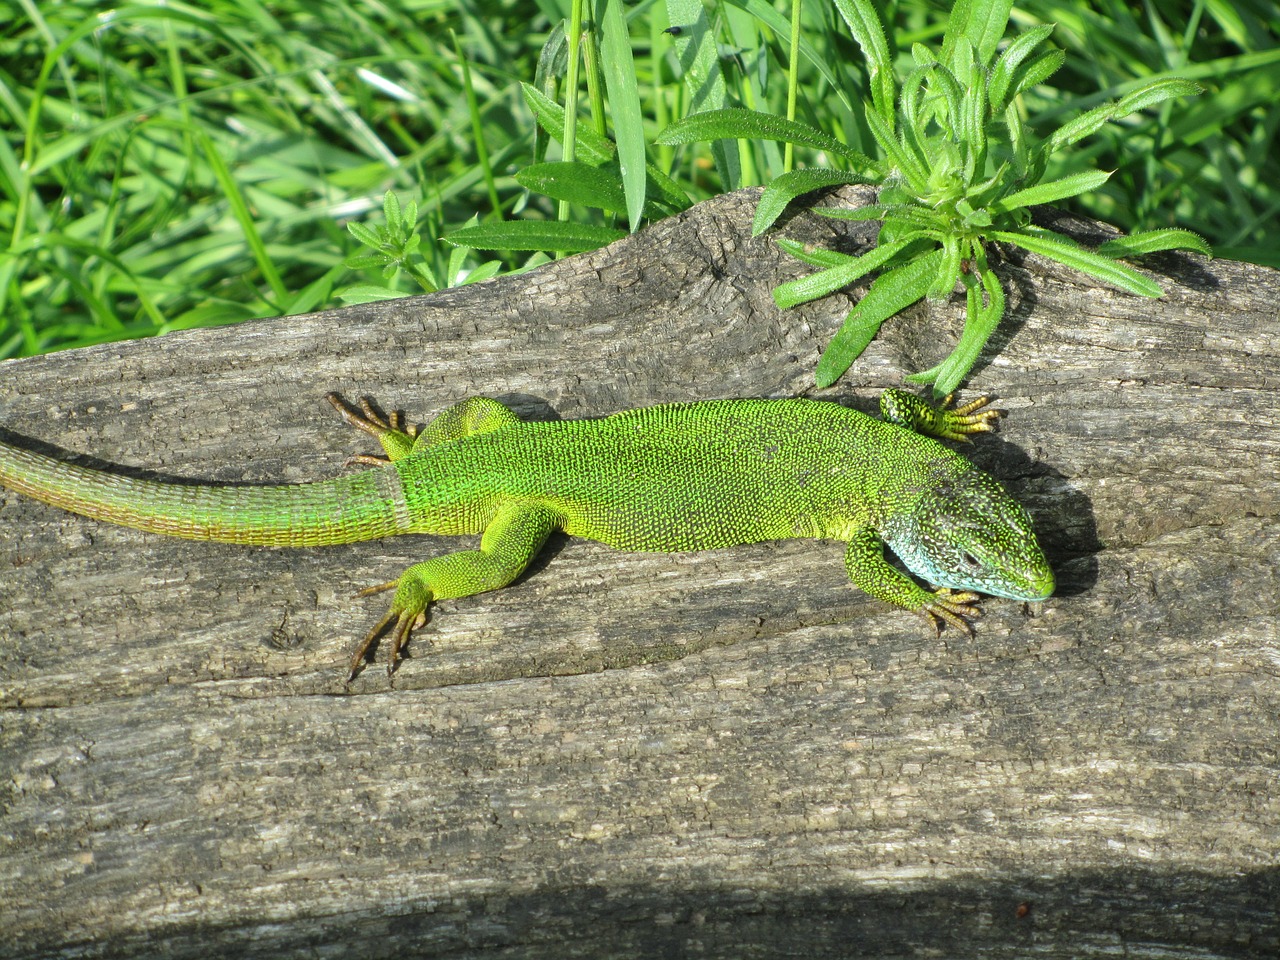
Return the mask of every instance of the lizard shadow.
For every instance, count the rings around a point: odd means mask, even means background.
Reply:
[[[1055,596],[1063,597],[1084,594],[1096,585],[1099,567],[1097,556],[1103,546],[1098,536],[1097,518],[1092,503],[1086,494],[1073,485],[1063,473],[1042,460],[1034,459],[1019,446],[996,436],[965,447],[962,453],[976,465],[999,480],[1031,515],[1037,536],[1057,580]]]
[[[0,427],[0,441],[17,448],[77,466],[129,478],[178,485],[225,485],[199,478],[181,477],[150,469],[131,466],[114,461],[103,459],[95,455],[73,450]]]

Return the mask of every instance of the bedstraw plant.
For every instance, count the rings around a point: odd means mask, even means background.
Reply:
[[[1038,140],[1024,112],[1020,94],[1050,77],[1063,62],[1064,54],[1047,46],[1053,24],[1031,28],[1001,48],[1012,0],[959,0],[952,12],[938,53],[914,43],[910,72],[898,83],[881,21],[869,0],[833,0],[864,55],[870,89],[864,112],[866,126],[883,155],[875,160],[811,126],[779,116],[741,109],[711,111],[678,120],[657,139],[662,145],[745,137],[773,140],[815,147],[845,169],[807,168],[784,173],[768,184],[753,222],[756,236],[768,229],[791,201],[822,188],[854,183],[876,185],[877,203],[857,209],[816,208],[819,214],[847,219],[880,221],[876,248],[860,257],[779,241],[787,252],[821,270],[775,288],[775,301],[784,309],[822,297],[879,271],[819,360],[816,377],[819,387],[833,384],[868,345],[886,319],[920,300],[943,301],[962,288],[967,315],[960,341],[945,361],[908,378],[944,396],[959,386],[1005,313],[1005,296],[992,264],[992,245],[1009,244],[1052,259],[1135,295],[1158,297],[1163,291],[1154,281],[1118,259],[1181,247],[1210,255],[1208,243],[1189,230],[1159,229],[1122,236],[1092,251],[1031,222],[1030,207],[1062,200],[1101,187],[1111,172],[1093,170],[1047,179],[1054,156],[1112,121],[1167,100],[1201,92],[1193,81],[1171,77],[1152,80],[1116,100],[1086,111]]]

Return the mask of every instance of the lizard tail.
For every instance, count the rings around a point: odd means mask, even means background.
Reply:
[[[190,539],[231,543],[283,546],[310,546],[372,540],[408,530],[408,519],[399,472],[391,465],[325,481],[287,485],[237,485],[213,486],[144,480],[93,470],[0,442],[0,485],[73,513],[137,529]]]

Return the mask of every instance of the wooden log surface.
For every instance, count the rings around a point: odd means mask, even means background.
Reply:
[[[1248,265],[1168,254],[1143,265],[1168,291],[1158,302],[1123,295],[1037,257],[1011,256],[1000,266],[1011,313],[965,389],[995,394],[1009,417],[966,452],[1028,504],[1059,577],[1059,594],[1041,606],[990,600],[975,637],[929,630],[848,585],[836,543],[790,542],[687,555],[631,555],[560,537],[513,587],[440,605],[392,681],[379,664],[344,686],[344,659],[386,602],[351,595],[459,542],[424,536],[325,549],[277,550],[190,543],[89,522],[0,490],[0,956],[499,957],[709,956],[1260,957],[1280,954],[1280,318],[1280,273]],[[471,393],[499,397],[530,418],[579,417],[672,400],[809,392],[814,363],[861,289],[784,313],[770,299],[774,284],[809,271],[749,231],[756,191],[717,198],[609,247],[516,276],[399,301],[0,363],[0,421],[6,440],[138,475],[244,482],[289,482],[329,477],[370,444],[334,418],[321,395],[370,396],[418,421]],[[872,411],[879,390],[942,358],[960,333],[960,301],[897,317],[829,396]],[[800,213],[780,233],[857,252],[869,248],[867,228]],[[1094,242],[1106,229],[1047,211],[1041,221]],[[860,204],[868,194],[850,187],[826,202]]]

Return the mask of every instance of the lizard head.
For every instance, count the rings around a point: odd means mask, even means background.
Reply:
[[[1035,536],[1029,515],[992,476],[975,469],[947,480],[921,497],[905,520],[884,533],[886,542],[913,573],[938,586],[974,591],[1015,600],[1039,601],[1051,596],[1055,587],[1054,575]]]

